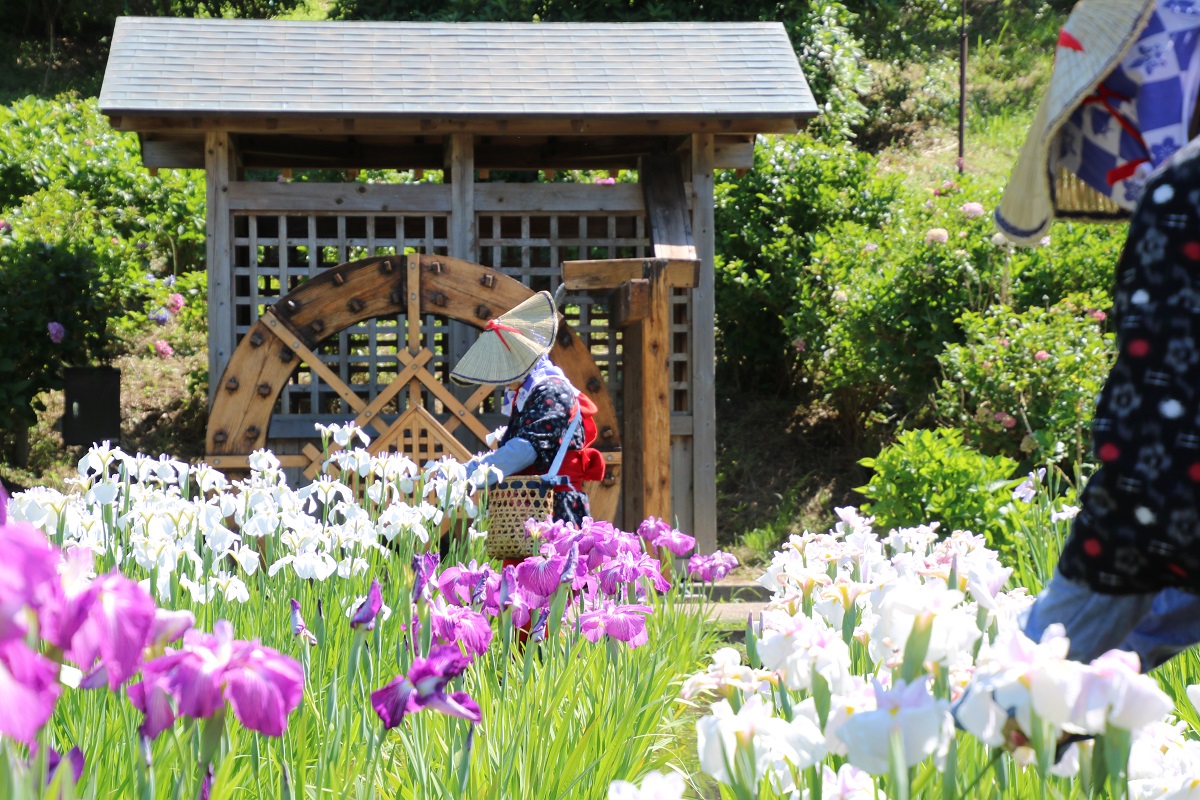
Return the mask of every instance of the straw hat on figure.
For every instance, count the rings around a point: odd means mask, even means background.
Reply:
[[[589,513],[588,499],[582,488],[585,481],[597,481],[604,477],[604,462],[601,453],[590,446],[596,438],[595,404],[571,384],[564,373],[548,357],[558,330],[558,314],[553,297],[547,292],[539,292],[499,317],[488,322],[478,340],[465,353],[450,375],[456,383],[505,386],[502,411],[509,416],[506,425],[495,430],[488,442],[499,441],[496,449],[469,462],[468,475],[482,466],[491,467],[489,485],[513,475],[544,475],[555,472],[559,478],[554,488],[553,519],[580,524]]]

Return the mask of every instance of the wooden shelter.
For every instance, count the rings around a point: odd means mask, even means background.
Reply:
[[[290,467],[312,469],[314,424],[355,419],[376,429],[374,446],[426,455],[481,450],[479,435],[500,422],[493,394],[448,386],[447,373],[484,323],[532,292],[567,284],[566,327],[552,356],[601,407],[600,446],[610,464],[605,486],[590,487],[595,513],[631,526],[647,513],[663,516],[696,533],[704,550],[715,548],[714,251],[714,170],[752,168],[756,133],[795,133],[817,109],[786,34],[779,23],[675,24],[356,23],[123,18],[117,22],[99,105],[117,130],[138,132],[147,168],[204,168],[207,176],[210,392],[209,461],[225,469],[243,468],[251,451],[269,445]],[[564,183],[554,177],[568,170],[623,170],[639,182]],[[335,182],[291,181],[292,170],[340,170]],[[369,170],[412,170],[409,182],[381,182]]]

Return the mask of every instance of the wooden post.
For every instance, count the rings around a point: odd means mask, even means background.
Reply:
[[[700,552],[709,553],[717,549],[716,494],[716,413],[715,390],[715,288],[714,159],[714,137],[710,134],[693,135],[691,172],[692,194],[692,231],[697,255],[700,265],[698,286],[692,291],[692,380],[691,387],[693,426],[693,493],[694,503],[693,532]]]
[[[448,168],[447,172],[451,185],[451,214],[448,235],[448,254],[452,257],[477,264],[477,233],[475,203],[474,137],[470,134],[455,133],[449,136],[447,156]],[[478,337],[478,332],[465,323],[451,321],[447,357],[451,369]],[[473,434],[464,428],[455,432],[456,437],[473,452],[476,448]],[[450,390],[458,400],[466,400],[471,394],[471,388],[451,386]]]
[[[648,261],[646,271],[649,288],[648,312],[640,323],[626,328],[624,339],[625,368],[624,407],[626,465],[624,470],[625,524],[627,530],[633,530],[650,514],[671,522],[669,363],[670,348],[669,335],[670,289],[665,261]]]
[[[606,260],[563,262],[563,283],[571,291],[615,289],[611,304],[617,311],[616,323],[624,332],[624,450],[622,464],[624,511],[623,525],[631,531],[650,514],[672,522],[671,494],[670,320],[672,287],[693,287],[697,281],[698,261],[683,259],[614,259]]]
[[[205,139],[205,162],[207,211],[206,264],[208,275],[208,319],[209,401],[211,406],[217,390],[217,383],[234,350],[235,336],[233,313],[232,222],[227,189],[232,179],[233,156],[230,135],[223,131],[207,132]]]

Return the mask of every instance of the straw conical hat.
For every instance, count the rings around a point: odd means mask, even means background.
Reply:
[[[995,214],[996,225],[1009,239],[1022,244],[1035,244],[1048,231],[1054,212],[1052,149],[1060,129],[1074,111],[1120,63],[1147,23],[1154,10],[1156,0],[1082,0],[1074,8],[1059,34],[1053,74]]]
[[[550,293],[543,291],[534,295],[499,317],[489,321],[479,339],[468,349],[451,373],[451,379],[458,383],[471,384],[506,385],[527,375],[538,359],[552,348],[557,331],[558,314]]]

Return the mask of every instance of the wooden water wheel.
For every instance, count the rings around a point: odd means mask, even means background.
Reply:
[[[250,453],[266,446],[272,414],[282,390],[302,364],[334,390],[349,410],[347,416],[372,435],[371,453],[400,451],[419,463],[448,454],[464,461],[471,452],[454,434],[463,425],[481,442],[489,431],[479,418],[482,406],[495,387],[479,386],[465,399],[460,399],[427,368],[434,354],[422,339],[420,320],[427,314],[465,322],[478,328],[534,294],[528,287],[496,270],[447,256],[415,255],[370,258],[339,265],[294,289],[267,309],[239,343],[217,385],[207,432],[207,461],[224,472],[246,470]],[[398,348],[399,371],[395,379],[373,397],[340,378],[315,352],[322,342],[349,327],[370,319],[401,316],[419,323],[407,325],[407,348]],[[594,360],[579,336],[563,321],[550,359],[597,404],[598,448],[604,452],[608,470],[603,482],[586,484],[594,518],[612,520],[617,512],[620,488],[620,441],[614,405]],[[302,468],[309,477],[317,475],[322,457],[316,430],[300,454],[278,456],[285,467]],[[446,421],[440,421],[427,405],[438,407]]]

